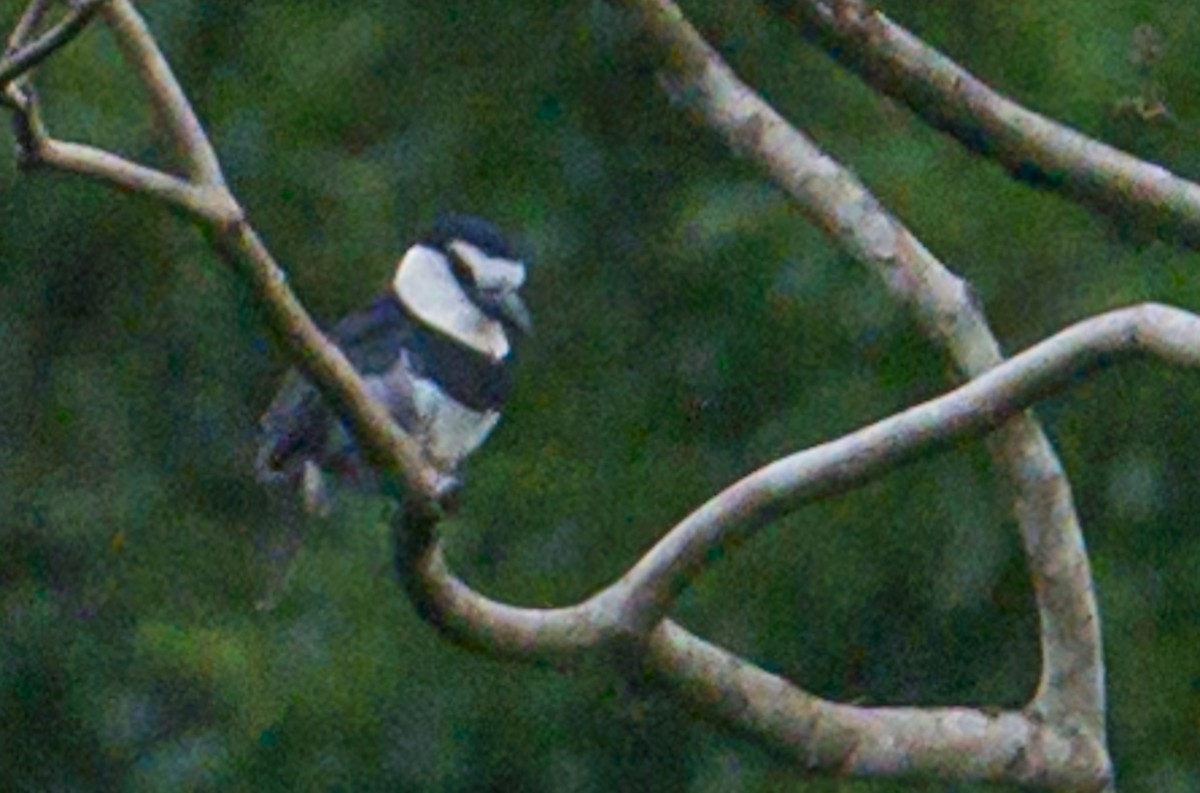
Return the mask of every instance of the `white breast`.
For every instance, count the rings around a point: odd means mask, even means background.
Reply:
[[[444,471],[454,471],[465,458],[482,444],[500,420],[500,414],[498,410],[475,411],[452,399],[434,381],[423,378],[414,378],[412,395],[418,426],[415,433],[434,463]]]

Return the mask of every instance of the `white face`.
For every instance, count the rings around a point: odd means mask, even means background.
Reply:
[[[471,300],[457,280],[445,255],[435,249],[418,244],[408,250],[397,269],[393,282],[394,291],[407,310],[430,327],[435,328],[465,345],[497,361],[506,357],[510,349],[508,338],[500,322],[488,316]],[[457,241],[451,245],[472,249],[459,255],[472,272],[493,283],[500,279],[511,279],[519,273],[518,287],[524,276],[524,267],[508,261],[490,258],[473,246]]]
[[[450,252],[457,257],[460,262],[470,269],[476,284],[482,290],[515,292],[523,285],[526,275],[524,264],[501,257],[491,257],[475,246],[465,241],[455,240],[449,244]]]

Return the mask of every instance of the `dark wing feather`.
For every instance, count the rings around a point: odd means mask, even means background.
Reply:
[[[379,298],[363,311],[349,315],[336,324],[329,332],[329,338],[344,351],[353,366],[364,376],[387,372],[412,336],[411,322],[395,300],[387,296]]]
[[[318,391],[294,368],[288,373],[280,390],[260,420],[261,438],[257,467],[259,478],[265,481],[289,479],[298,473],[305,459],[327,462],[327,458],[345,453],[347,444],[332,438],[337,428],[333,423],[333,415],[325,405]],[[395,301],[385,296],[376,301],[364,311],[351,314],[336,324],[328,333],[330,339],[341,348],[352,365],[370,381],[372,376],[385,374],[396,362],[411,332],[407,319]],[[388,405],[394,411],[400,406]]]

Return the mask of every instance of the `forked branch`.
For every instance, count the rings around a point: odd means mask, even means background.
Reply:
[[[220,256],[252,286],[271,328],[298,366],[349,423],[368,459],[388,477],[402,484],[413,513],[436,519],[444,481],[417,446],[367,394],[360,377],[339,349],[328,341],[287,285],[286,275],[246,219],[243,209],[225,185],[216,155],[190,105],[144,22],[130,0],[107,0],[94,4],[116,36],[125,57],[147,88],[150,103],[162,119],[185,165],[186,179],[90,146],[53,139],[41,122],[37,98],[8,84],[5,95],[14,117],[22,163],[29,168],[50,168],[78,174],[162,201],[180,211],[206,233]],[[31,36],[45,8],[36,2],[19,23],[19,36]]]
[[[949,270],[845,168],[824,153],[738,77],[669,0],[623,0],[643,31],[663,83],[678,104],[723,138],[730,147],[756,162],[834,244],[867,266],[897,303],[905,307],[931,342],[948,355],[963,376],[977,376],[1003,361],[998,343],[968,285]],[[1012,482],[1019,525],[1035,588],[1042,638],[1043,667],[1038,693],[1031,708],[1049,721],[1105,742],[1103,673],[1098,616],[1085,546],[1068,483],[1054,451],[1032,415],[1019,415],[999,430],[989,445],[999,468]],[[834,13],[850,15],[862,11],[863,2],[834,0]]]
[[[33,41],[27,40],[40,23],[45,13],[47,4],[44,0],[35,0],[26,10],[10,37],[8,47],[0,63],[0,91],[42,62],[53,53],[67,44],[83,31],[105,0],[83,0],[68,12],[60,22]]]

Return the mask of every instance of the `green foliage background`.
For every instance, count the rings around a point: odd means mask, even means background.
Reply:
[[[369,298],[415,231],[444,208],[480,212],[521,233],[535,265],[528,294],[540,330],[522,358],[519,391],[501,430],[470,467],[465,509],[448,530],[453,559],[467,579],[494,596],[532,605],[571,603],[620,574],[655,538],[715,490],[773,457],[831,438],[944,390],[947,368],[866,272],[826,243],[761,175],[672,108],[637,58],[623,17],[599,2],[329,2],[156,0],[140,3],[213,137],[234,188],[315,315],[329,319]],[[500,664],[447,645],[415,617],[392,580],[381,502],[353,497],[333,521],[312,526],[272,609],[255,608],[281,573],[265,551],[280,511],[252,480],[254,423],[285,367],[242,289],[189,227],[151,203],[60,175],[20,175],[10,153],[0,157],[0,787],[7,790],[916,790],[916,785],[807,781],[755,747],[698,722],[678,705],[594,670],[570,676]],[[678,609],[684,624],[823,695],[868,703],[1020,705],[1037,682],[1036,618],[1007,500],[980,444],[958,449],[782,521],[705,577]],[[1149,299],[1200,308],[1197,255],[1017,183],[867,90],[751,2],[704,1],[685,8],[743,76],[860,177],[950,265],[973,281],[1010,352],[1094,312]],[[1152,364],[1125,365],[1038,409],[1070,475],[1095,565],[1107,639],[1112,745],[1124,791],[1200,791],[1200,537],[1196,532],[1200,377]],[[1118,0],[918,2],[885,2],[888,13],[1017,100],[1191,178],[1200,177],[1200,5]],[[53,130],[163,163],[153,123],[107,35],[93,29],[39,78]],[[1166,55],[1146,77],[1127,55],[1135,26],[1150,23],[1163,34]],[[1174,114],[1151,122],[1118,109],[1154,86]]]

